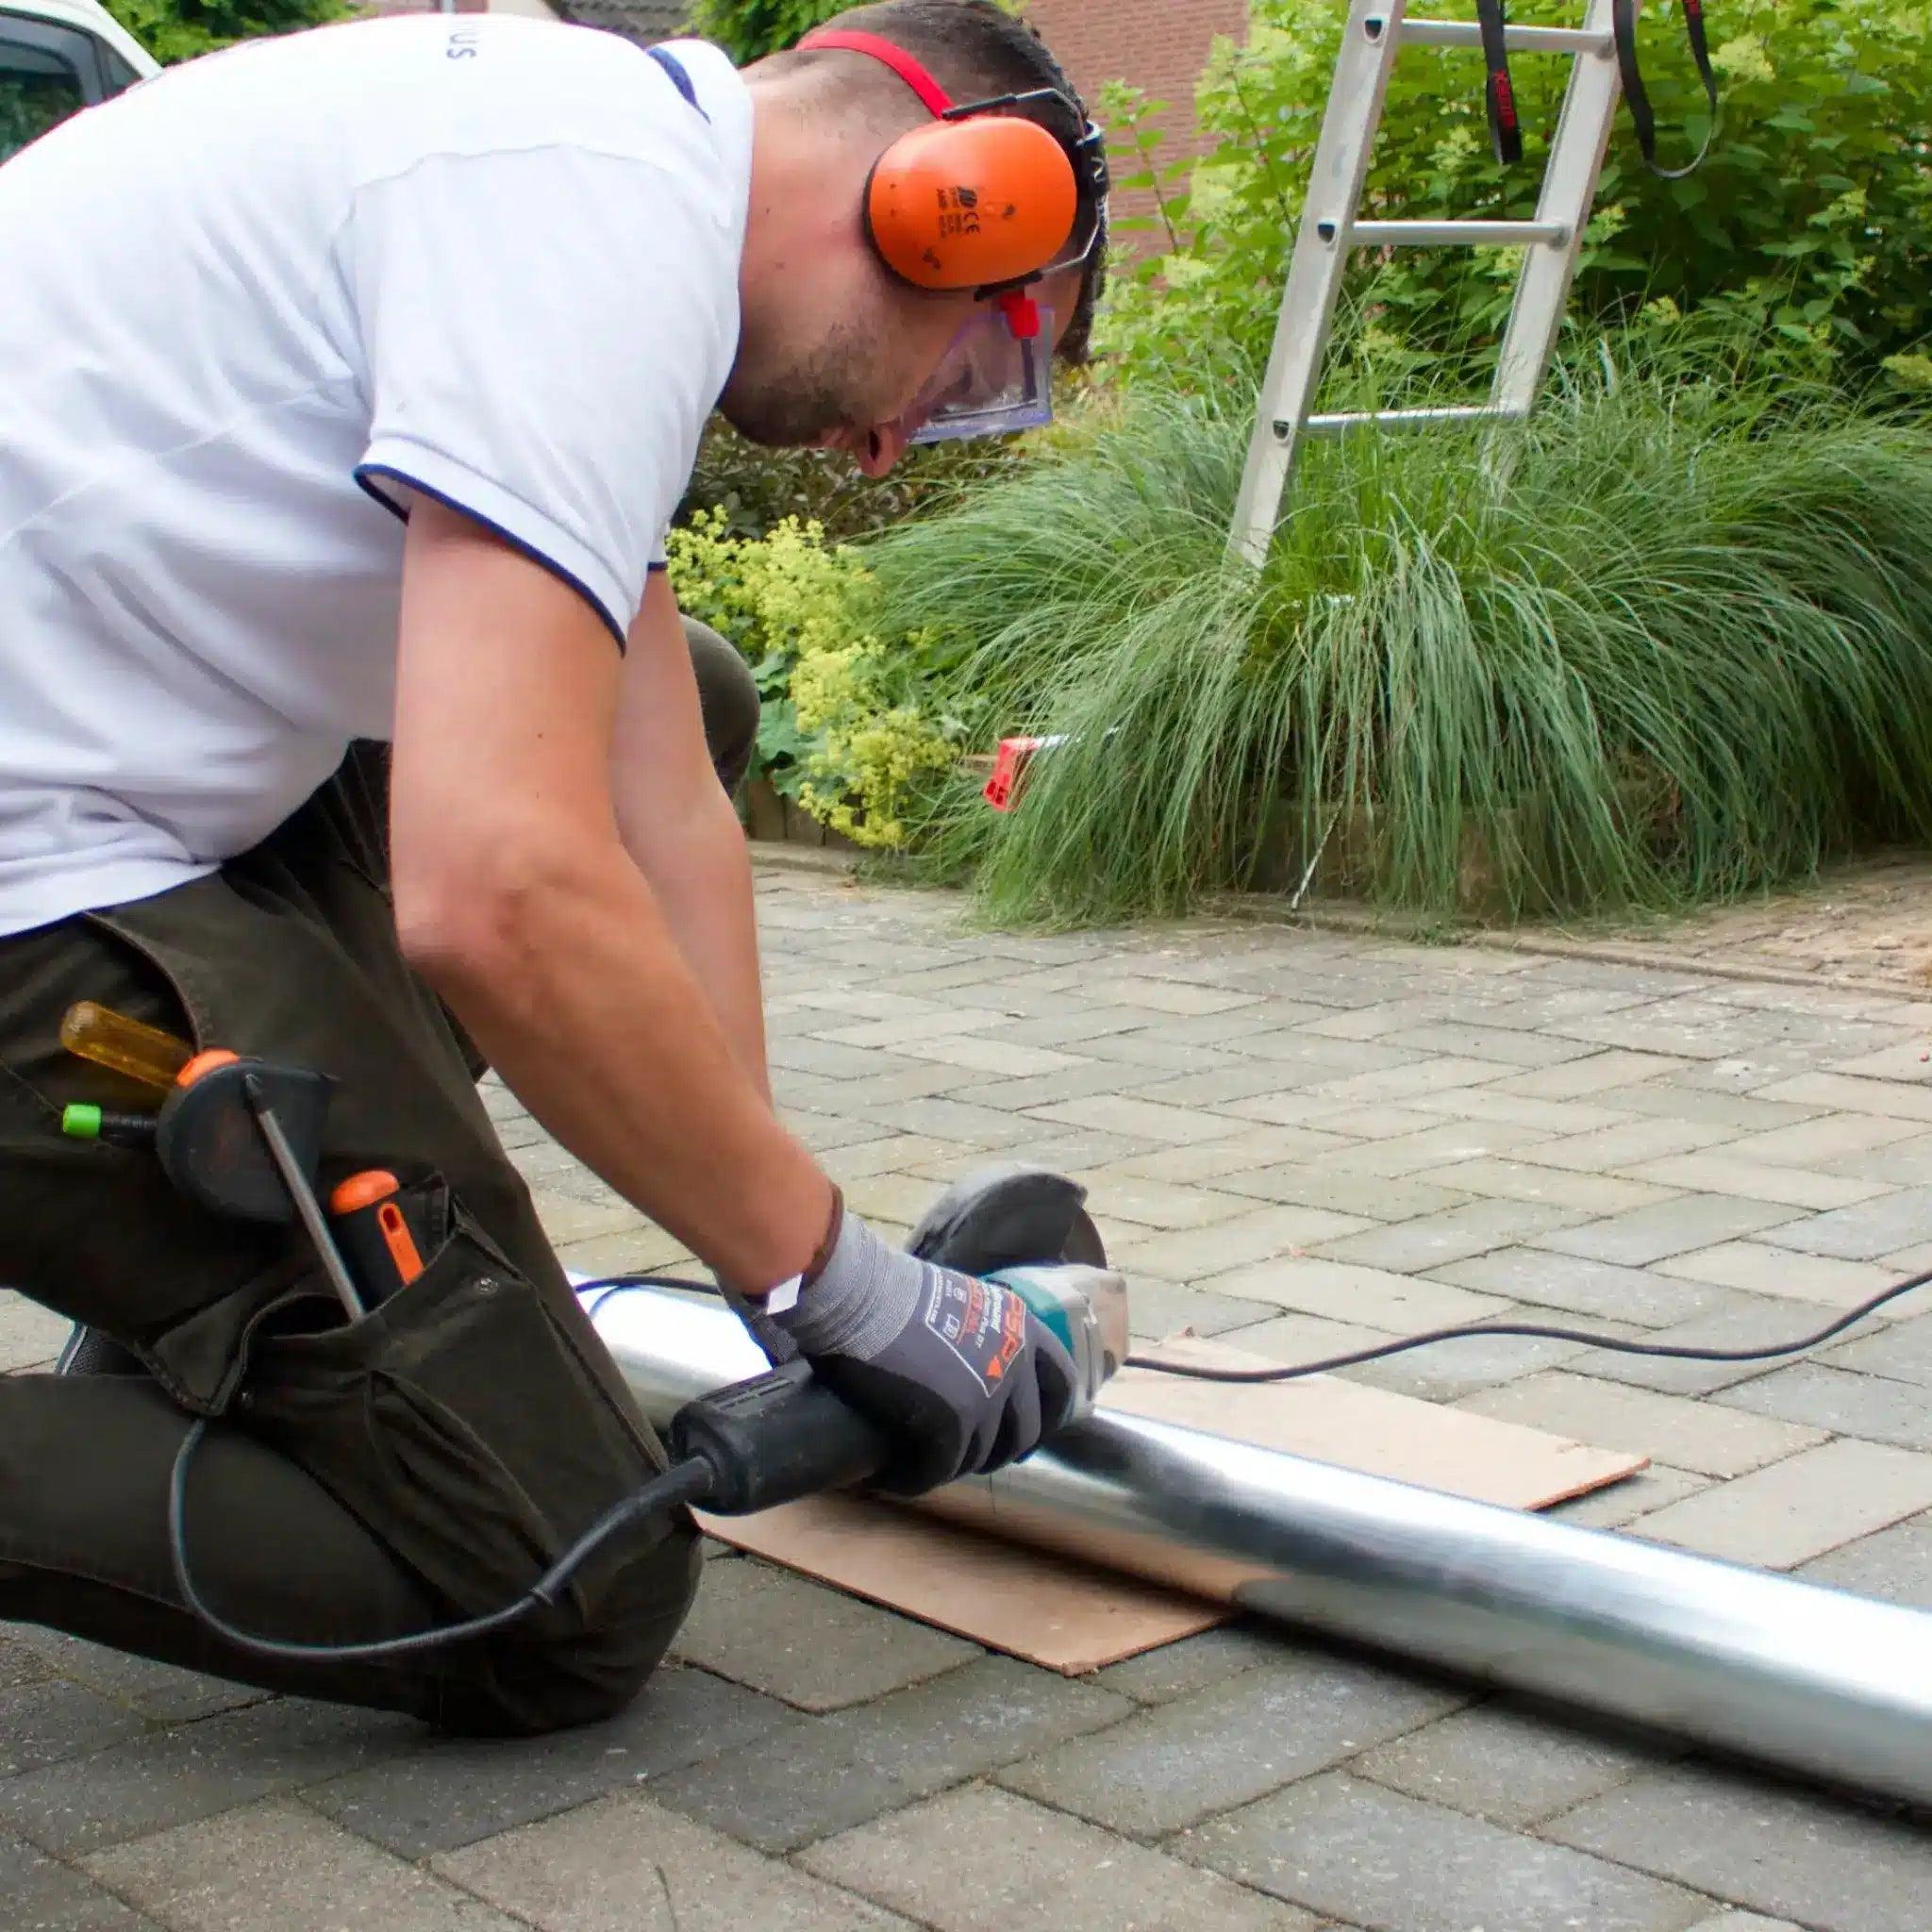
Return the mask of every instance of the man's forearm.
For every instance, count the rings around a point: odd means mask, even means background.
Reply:
[[[618,815],[626,848],[643,874],[676,946],[709,1002],[741,1066],[768,1102],[770,1091],[751,866],[746,842],[735,812],[723,791],[714,788],[703,809],[692,809],[673,837],[645,811]]]
[[[533,884],[504,911],[471,928],[464,943],[431,949],[419,962],[515,1092],[556,1138],[737,1288],[757,1293],[805,1269],[830,1224],[833,1190],[809,1155],[779,1124],[679,940],[640,872],[615,843],[591,857],[546,855],[522,870]]]

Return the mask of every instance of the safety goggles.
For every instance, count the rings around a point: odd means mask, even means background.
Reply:
[[[909,443],[929,443],[963,438],[1009,433],[1044,425],[1052,420],[1051,379],[1053,312],[1025,298],[1008,295],[995,301],[962,325],[925,388],[900,422]]]

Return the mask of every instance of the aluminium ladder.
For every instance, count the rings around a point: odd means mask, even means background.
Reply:
[[[1582,28],[1507,25],[1507,49],[1561,53],[1574,59],[1533,221],[1397,221],[1357,218],[1393,60],[1403,45],[1480,47],[1478,25],[1407,18],[1407,0],[1352,0],[1286,284],[1229,539],[1229,550],[1257,566],[1265,559],[1299,441],[1304,436],[1360,428],[1413,428],[1442,423],[1523,420],[1530,411],[1554,349],[1621,92],[1611,27],[1615,0],[1588,0]],[[1394,245],[1520,245],[1526,250],[1488,404],[1330,414],[1309,413],[1350,250]]]

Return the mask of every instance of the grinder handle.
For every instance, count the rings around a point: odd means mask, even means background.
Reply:
[[[690,1401],[673,1417],[668,1435],[675,1458],[701,1458],[713,1474],[706,1506],[721,1514],[745,1514],[866,1481],[887,1464],[892,1449],[889,1437],[818,1380],[802,1358]]]

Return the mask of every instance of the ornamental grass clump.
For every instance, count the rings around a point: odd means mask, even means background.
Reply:
[[[919,840],[941,869],[973,874],[992,917],[1066,922],[1180,911],[1212,888],[1311,888],[1438,915],[1529,916],[1719,897],[1797,876],[1861,840],[1932,833],[1932,436],[1923,420],[1863,412],[1846,396],[1751,375],[1748,361],[1623,365],[1607,354],[1559,377],[1525,426],[1352,437],[1305,444],[1269,560],[1259,575],[1226,559],[1225,537],[1249,431],[1252,384],[1135,394],[1080,447],[869,548],[880,637],[927,632],[928,708],[982,747],[1012,732],[1065,735],[1030,766],[1016,810],[996,815],[957,784],[927,812]]]

